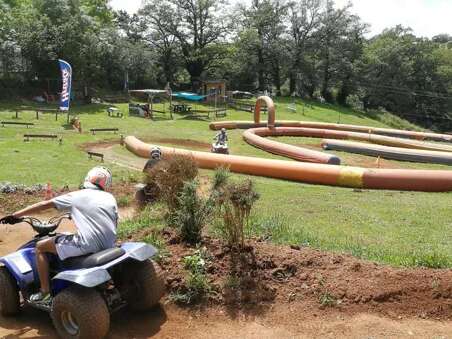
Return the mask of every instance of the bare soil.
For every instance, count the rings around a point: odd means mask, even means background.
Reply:
[[[296,249],[276,246],[262,242],[255,241],[238,265],[245,269],[242,277],[252,277],[251,281],[243,278],[243,284],[200,304],[190,307],[179,307],[163,299],[161,306],[150,312],[138,314],[123,310],[112,316],[110,338],[325,338],[451,338],[452,328],[450,302],[451,270],[394,269],[355,259],[351,257],[331,254],[306,248]],[[0,318],[0,338],[56,338],[49,315],[30,308],[25,308],[20,316],[15,318]],[[208,264],[209,276],[213,285],[221,287],[234,266],[230,250],[215,239],[205,238],[204,244],[213,258]],[[185,278],[180,261],[181,256],[191,254],[195,249],[179,244],[171,232],[163,232],[172,255],[163,266],[168,271],[168,285],[170,290]],[[2,226],[0,230],[5,241],[0,244],[0,256],[9,253],[32,236],[32,231],[26,225]],[[326,290],[343,302],[330,306],[322,306],[319,302],[319,295]],[[74,230],[70,224],[63,224],[63,230]],[[255,293],[260,288],[268,292],[261,294]]]
[[[208,299],[208,304],[225,306],[228,312],[233,313],[239,309],[257,311],[272,308],[274,304],[297,304],[300,310],[325,314],[338,311],[351,315],[367,312],[381,315],[395,319],[409,317],[423,319],[452,320],[452,270],[410,269],[388,267],[346,255],[323,252],[308,247],[288,246],[279,246],[262,241],[252,240],[240,255],[216,239],[205,237],[203,243],[208,254],[207,266],[208,278],[216,292]],[[168,272],[168,287],[170,291],[176,291],[184,287],[186,274],[180,259],[193,253],[194,249],[179,243],[178,238],[171,231],[165,230],[164,234],[172,256],[163,261],[163,266]],[[231,287],[231,277],[236,277],[236,283]]]
[[[152,138],[150,139],[146,139],[146,141],[155,143],[159,143],[177,145],[188,148],[194,148],[199,150],[203,150],[210,151],[211,145],[211,144],[190,139],[167,138]]]
[[[212,285],[220,292],[201,303],[190,307],[180,307],[164,299],[161,306],[150,312],[137,314],[124,310],[112,316],[110,338],[318,338],[390,338],[451,338],[452,328],[451,292],[452,282],[452,270],[396,269],[356,259],[352,257],[322,252],[303,247],[277,246],[256,240],[251,242],[243,256],[234,256],[232,251],[218,240],[206,237],[203,244],[210,255],[207,266],[208,275]],[[55,338],[55,334],[48,314],[26,307],[21,316],[14,318],[0,318],[0,338]],[[181,261],[182,256],[192,254],[195,249],[179,243],[176,234],[166,229],[162,233],[172,255],[164,261],[169,292],[184,284],[185,274]],[[32,231],[25,225],[20,224],[15,226],[0,225],[0,235],[4,241],[0,243],[0,256],[13,251],[32,236]],[[239,285],[223,288],[232,272],[241,277]],[[327,291],[335,302],[330,305],[322,305],[320,299]],[[61,226],[63,231],[73,231],[73,226],[67,222]],[[130,208],[120,211],[122,215],[129,215],[134,212]]]

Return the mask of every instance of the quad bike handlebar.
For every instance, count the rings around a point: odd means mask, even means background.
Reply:
[[[51,218],[47,221],[43,221],[37,218],[29,216],[22,217],[18,218],[19,217],[8,216],[0,220],[0,223],[7,223],[14,224],[24,222],[30,225],[36,233],[40,236],[45,236],[55,231],[59,226],[61,222],[65,219],[71,220],[71,216],[68,212],[64,214]]]

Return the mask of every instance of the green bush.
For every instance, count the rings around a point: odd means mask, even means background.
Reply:
[[[197,250],[191,255],[183,258],[184,268],[188,271],[185,287],[171,294],[170,299],[176,302],[186,304],[191,304],[200,300],[206,295],[213,292],[206,275],[205,268],[207,259],[204,250]]]
[[[197,243],[201,238],[203,228],[211,215],[213,205],[211,200],[202,198],[197,191],[198,189],[198,183],[195,179],[185,183],[178,197],[178,202],[174,211],[173,212],[171,224],[179,230],[182,240],[191,243]]]
[[[251,180],[246,180],[239,183],[234,183],[226,185],[217,196],[217,202],[220,207],[219,211],[223,221],[222,226],[220,230],[230,246],[237,249],[243,248],[245,240],[245,229],[248,224],[249,218],[253,205],[259,198],[259,194],[257,193]]]

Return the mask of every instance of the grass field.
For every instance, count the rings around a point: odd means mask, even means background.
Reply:
[[[452,267],[452,193],[433,193],[359,190],[309,185],[257,177],[253,177],[261,196],[253,215],[250,231],[278,243],[308,245],[323,249],[347,252],[357,256],[395,265],[438,267]],[[6,181],[29,184],[50,182],[54,185],[64,185],[77,186],[88,169],[97,163],[88,159],[81,148],[81,144],[118,138],[109,132],[93,136],[89,134],[89,129],[96,127],[118,127],[123,135],[134,135],[147,140],[167,138],[187,139],[210,143],[214,133],[208,129],[208,121],[200,119],[189,119],[180,115],[175,115],[175,120],[168,120],[162,117],[154,121],[127,116],[123,119],[109,118],[106,113],[106,105],[91,105],[87,106],[75,106],[71,111],[80,117],[84,131],[82,135],[64,127],[66,120],[62,115],[57,123],[53,114],[47,114],[37,121],[33,112],[22,112],[19,121],[34,122],[35,126],[28,130],[22,127],[0,127],[0,182]],[[296,113],[289,110],[288,106],[292,99],[279,99],[277,103],[277,119],[350,123],[374,126],[411,127],[408,123],[386,113],[368,115],[342,108],[312,103],[303,107],[298,101]],[[282,159],[282,158],[251,147],[242,140],[240,130],[229,132],[231,152],[237,154]],[[23,136],[25,132],[40,133],[56,133],[63,136],[63,144],[53,141],[37,141],[23,142]],[[344,164],[368,163],[375,162],[374,158],[338,153],[344,160]],[[449,168],[445,166],[386,161],[387,165],[393,167],[426,168]],[[9,109],[18,105],[18,103],[0,103],[0,121],[10,121],[13,114]],[[320,141],[316,139],[283,137],[278,140],[293,144],[305,144],[318,145]],[[225,120],[252,120],[252,114],[231,110]],[[123,168],[113,165],[115,180],[129,177],[129,172]],[[127,104],[120,104],[121,111],[126,112]]]

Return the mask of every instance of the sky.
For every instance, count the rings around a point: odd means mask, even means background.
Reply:
[[[452,0],[335,0],[337,6],[342,6],[350,2],[354,5],[351,10],[354,13],[359,15],[364,22],[370,24],[368,37],[379,34],[384,28],[392,27],[398,24],[401,24],[406,27],[411,27],[417,36],[431,37],[441,33],[446,33],[452,35]],[[142,0],[111,0],[110,3],[114,9],[123,9],[130,13],[135,13],[141,5]],[[243,0],[230,0],[231,3],[243,2]]]

